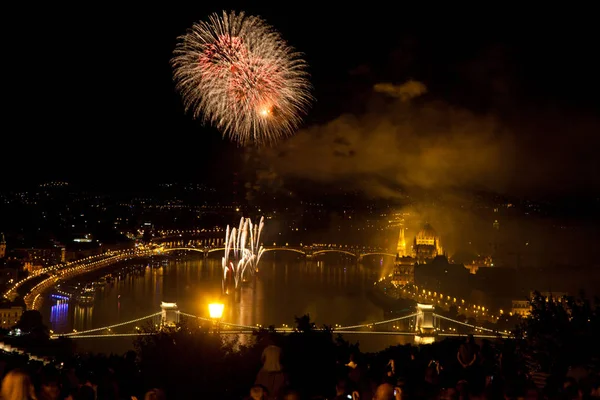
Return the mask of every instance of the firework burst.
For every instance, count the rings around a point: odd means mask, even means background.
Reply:
[[[291,135],[298,127],[312,99],[305,60],[286,43],[279,34],[261,18],[233,12],[220,14],[212,14],[208,20],[194,24],[185,35],[180,37],[171,62],[174,69],[174,78],[177,89],[182,96],[186,111],[193,113],[194,118],[199,118],[216,126],[223,134],[243,145],[251,143],[261,144],[274,142],[279,138]]]
[[[248,276],[257,272],[259,263],[265,249],[260,244],[260,238],[264,225],[264,218],[262,216],[258,225],[254,225],[250,219],[241,217],[239,227],[230,229],[229,225],[227,226],[225,240],[225,252],[222,261],[223,274],[222,285],[222,289],[225,294],[229,291],[228,282],[232,278],[234,289],[239,288],[240,283],[244,281]]]

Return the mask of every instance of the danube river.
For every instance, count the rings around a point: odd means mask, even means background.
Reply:
[[[239,324],[283,327],[284,323],[294,327],[294,317],[308,314],[317,325],[348,325],[385,320],[384,310],[372,302],[370,294],[374,283],[382,274],[383,264],[376,260],[371,264],[363,265],[334,256],[318,261],[307,261],[290,257],[270,254],[262,260],[258,274],[245,285],[235,299],[231,297],[226,300],[223,321]],[[54,300],[48,295],[41,310],[45,321],[56,334],[98,328],[138,318],[160,311],[160,302],[176,302],[181,312],[207,317],[209,302],[220,299],[222,270],[219,258],[206,258],[193,254],[141,262],[127,267],[112,269],[113,276],[120,272],[122,276],[99,286],[95,292],[93,303],[82,305],[74,301]],[[132,347],[132,338],[76,339],[78,351],[122,352]],[[377,350],[393,344],[407,343],[412,337],[404,337],[360,334],[345,337],[352,342],[359,341],[364,351]],[[98,278],[97,274],[93,276],[81,276],[68,283],[82,285]],[[130,333],[140,323],[113,329],[114,333]],[[100,334],[109,332],[94,332]]]

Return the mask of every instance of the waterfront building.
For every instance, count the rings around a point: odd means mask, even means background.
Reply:
[[[21,316],[23,312],[23,308],[19,306],[2,306],[0,309],[0,327],[4,329],[9,329],[13,327],[19,321]]]
[[[424,264],[438,256],[444,255],[440,239],[437,233],[430,224],[425,224],[423,228],[415,237],[413,246],[414,256],[419,264]]]
[[[415,280],[415,268],[416,260],[412,257],[403,257],[399,254],[397,254],[394,266],[393,276],[392,283],[398,286],[403,286],[409,284],[414,284]]]
[[[511,311],[513,315],[518,315],[523,317],[527,317],[531,311],[531,306],[530,301],[535,297],[535,292],[530,292],[530,297],[527,299],[512,300],[512,306]],[[547,302],[560,303],[564,303],[568,294],[565,292],[540,292],[540,296]]]

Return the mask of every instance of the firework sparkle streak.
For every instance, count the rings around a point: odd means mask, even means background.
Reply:
[[[279,33],[259,17],[232,12],[212,15],[207,20],[196,23],[178,40],[171,63],[173,67],[176,88],[182,97],[186,112],[191,112],[194,118],[200,118],[216,127],[224,135],[241,144],[272,144],[281,138],[292,135],[298,127],[312,100],[306,62],[284,41]]]
[[[228,293],[227,281],[229,276],[232,276],[236,290],[243,281],[247,274],[254,274],[258,269],[258,265],[265,249],[260,245],[260,237],[264,223],[264,217],[261,217],[258,227],[252,224],[251,219],[242,217],[238,228],[231,228],[227,225],[225,243],[225,252],[222,261],[223,274],[222,285],[222,292]]]

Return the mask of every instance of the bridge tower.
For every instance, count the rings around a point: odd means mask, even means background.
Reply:
[[[418,334],[414,337],[416,342],[422,344],[434,343],[436,332],[435,327],[434,304],[427,304],[417,303],[417,313],[415,327],[415,332]]]
[[[176,303],[161,302],[161,327],[174,327],[179,321],[179,315],[178,308]]]
[[[305,254],[306,260],[313,260],[314,258],[313,250],[311,249],[305,249]]]

